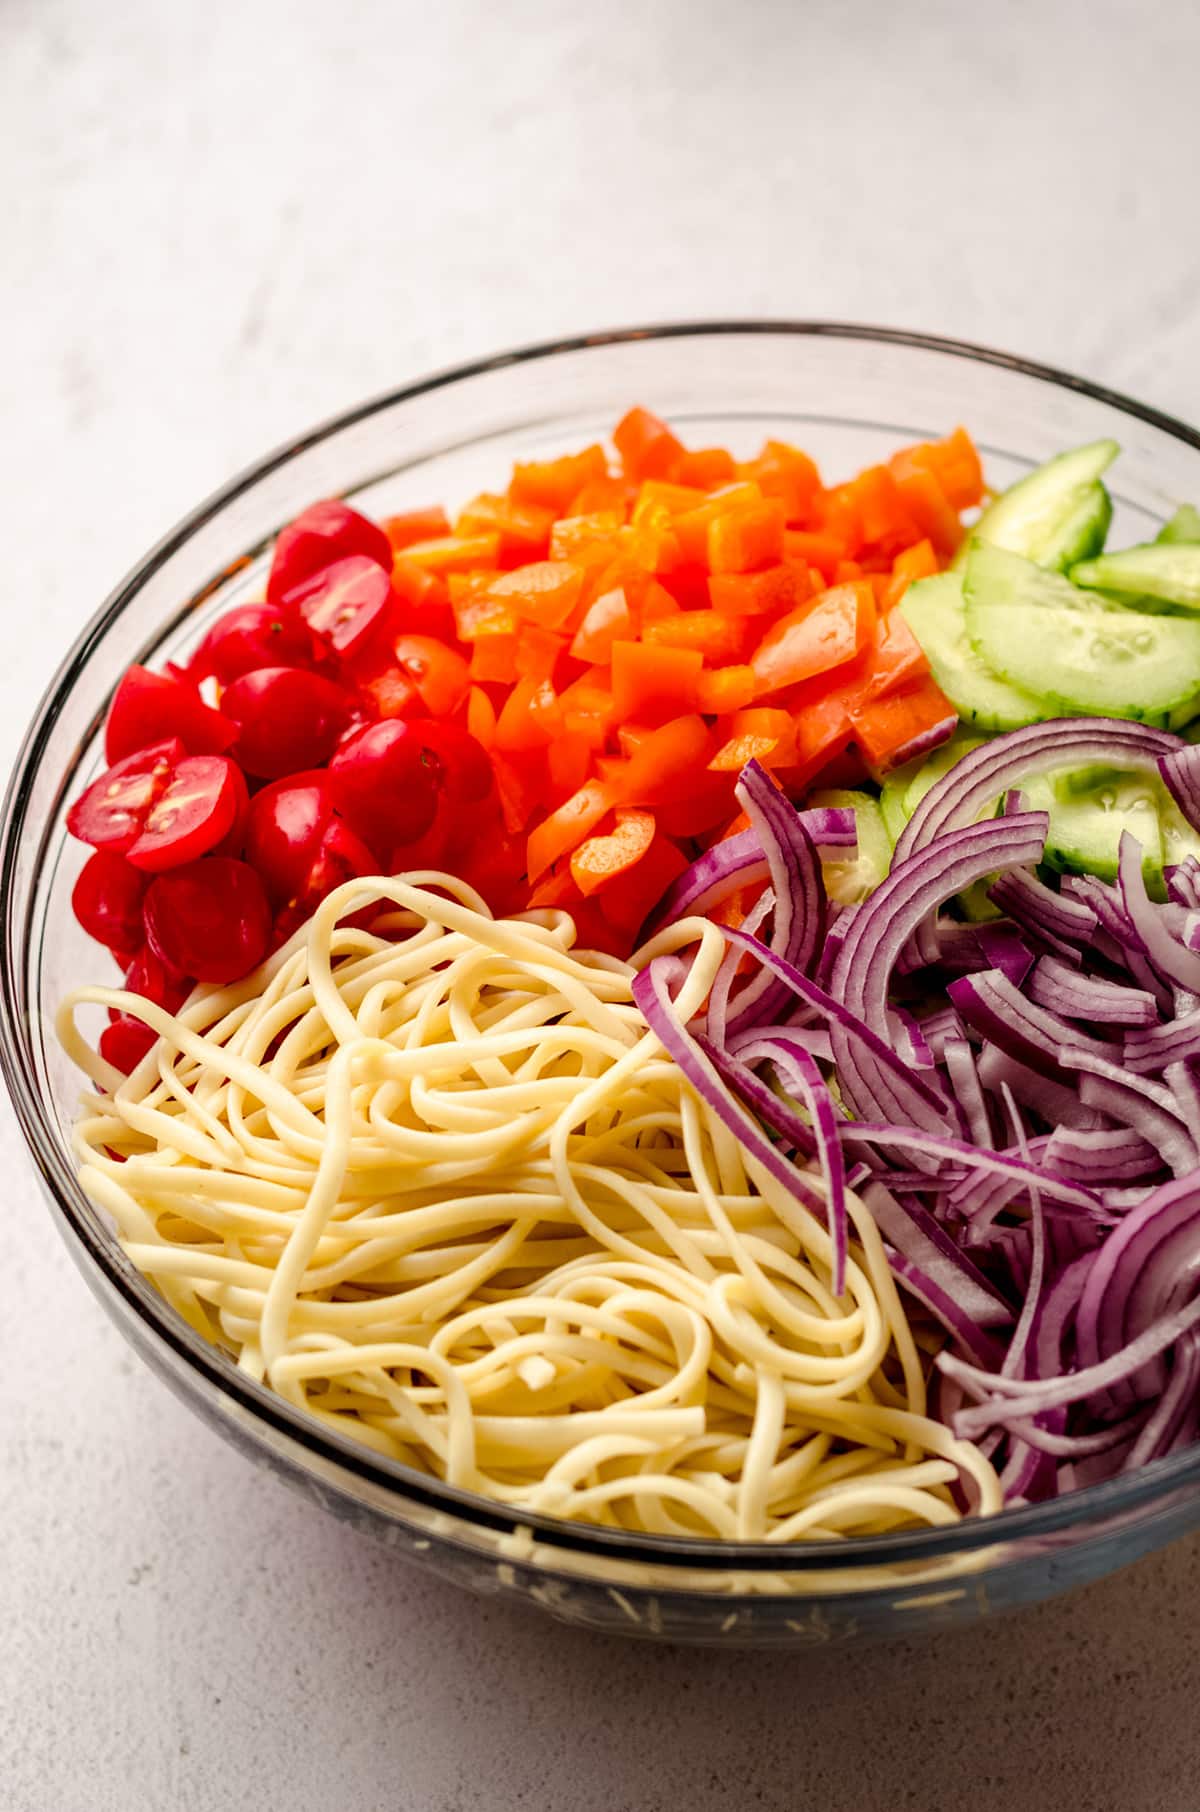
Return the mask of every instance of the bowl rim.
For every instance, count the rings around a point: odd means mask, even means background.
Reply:
[[[503,1536],[529,1530],[541,1547],[663,1570],[794,1573],[910,1565],[1016,1541],[1071,1533],[1089,1525],[1157,1506],[1168,1491],[1200,1481],[1200,1442],[1141,1468],[1044,1503],[1005,1509],[988,1518],[967,1517],[949,1527],[925,1527],[884,1535],[847,1537],[836,1545],[802,1541],[790,1544],[644,1535],[517,1510],[420,1473],[318,1423],[230,1365],[226,1357],[186,1326],[147,1281],[121,1263],[116,1243],[101,1233],[39,1096],[21,984],[24,949],[15,920],[13,884],[33,785],[46,744],[81,667],[141,587],[170,557],[227,505],[291,459],[374,414],[421,396],[514,366],[640,341],[768,336],[835,339],[923,351],[991,367],[1081,394],[1146,423],[1200,452],[1200,432],[1156,408],[1056,367],[964,340],[855,321],[760,319],[686,321],[613,329],[536,342],[454,365],[365,400],[282,443],[217,489],[166,533],[124,577],[81,631],[42,695],[18,752],[0,810],[0,887],[5,929],[0,956],[0,1067],[26,1143],[72,1255],[98,1294],[101,1282],[142,1325],[147,1336],[244,1412],[326,1465],[332,1461],[385,1495],[458,1517],[463,1524]]]

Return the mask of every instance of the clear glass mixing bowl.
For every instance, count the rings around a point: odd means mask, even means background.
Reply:
[[[302,506],[336,492],[375,512],[461,499],[502,482],[514,458],[544,457],[602,437],[634,400],[665,414],[692,445],[723,443],[748,453],[768,434],[800,442],[833,474],[848,474],[906,441],[940,435],[962,421],[979,441],[992,483],[1006,483],[1062,447],[1111,434],[1124,448],[1114,474],[1117,540],[1149,537],[1179,500],[1200,498],[1200,435],[1154,411],[1066,375],[972,346],[870,328],[820,323],[736,323],[630,330],[517,351],[437,376],[359,407],[272,454],[201,506],[152,550],[88,624],[36,712],[7,795],[0,835],[0,1059],[46,1196],[75,1262],[124,1335],[175,1392],[248,1455],[405,1556],[477,1591],[523,1598],[568,1621],[612,1632],[700,1642],[794,1646],[932,1629],[1043,1598],[1114,1569],[1200,1525],[1200,1447],[1058,1501],[943,1530],[796,1546],[668,1540],[512,1515],[498,1505],[449,1488],[327,1432],[242,1375],[184,1325],[132,1266],[76,1183],[68,1140],[80,1082],[55,1044],[54,1011],[63,993],[102,971],[101,959],[72,920],[69,894],[86,853],[64,833],[64,806],[102,767],[98,733],[111,689],[129,662],[180,657],[229,605],[260,594],[272,537]]]

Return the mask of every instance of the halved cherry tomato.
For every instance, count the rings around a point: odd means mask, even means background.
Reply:
[[[149,810],[165,789],[176,766],[185,756],[183,744],[174,736],[140,750],[113,765],[74,802],[67,815],[67,827],[70,834],[96,848],[124,854],[138,838]]]
[[[393,555],[388,537],[380,527],[339,500],[333,499],[314,503],[281,531],[276,542],[267,588],[267,601],[278,604],[286,594],[312,575],[351,555],[363,555],[390,573]]]
[[[246,673],[262,667],[311,665],[317,653],[309,626],[287,612],[265,603],[252,603],[229,610],[210,628],[189,664],[188,672],[197,679],[213,675],[225,686]]]
[[[493,781],[491,765],[485,750],[476,738],[457,724],[416,718],[409,720],[409,727],[424,745],[423,766],[430,772],[442,804],[452,807],[477,805],[491,793]]]
[[[277,667],[260,669],[239,678],[222,695],[222,710],[239,728],[234,756],[247,773],[260,778],[274,778],[320,765],[328,758],[353,711],[353,701],[348,693],[323,676],[298,668]]]
[[[157,954],[146,940],[143,927],[142,941],[125,972],[124,987],[129,991],[143,996],[171,1013],[176,1013],[189,996],[195,984],[191,976]],[[110,1008],[110,1020],[117,1021],[121,1016]]]
[[[435,717],[449,716],[463,703],[469,690],[470,674],[467,662],[461,654],[430,636],[405,634],[397,637],[393,645],[396,662],[419,692],[426,711]]]
[[[319,849],[321,838],[334,814],[333,796],[327,773],[319,770],[278,779],[261,789],[251,801],[246,824],[245,857],[258,872],[273,903],[282,904],[303,889]]]
[[[157,1041],[158,1035],[153,1029],[131,1015],[121,1014],[101,1032],[98,1043],[99,1054],[115,1068],[127,1075],[133,1071],[141,1060]]]
[[[111,765],[168,737],[177,737],[190,754],[220,754],[231,748],[238,730],[222,713],[205,704],[196,687],[174,675],[157,674],[135,664],[127,670],[113,697],[105,727],[105,756]]]
[[[143,940],[142,903],[148,879],[121,856],[108,849],[99,849],[90,857],[79,876],[72,893],[72,906],[77,921],[89,935],[116,953],[127,957],[137,950]]]
[[[319,837],[314,855],[304,877],[276,916],[273,929],[273,944],[282,942],[307,921],[327,894],[346,881],[378,872],[381,865],[373,853],[339,817],[331,815]]]
[[[268,949],[271,931],[271,914],[262,880],[249,864],[236,858],[210,856],[157,876],[149,887],[144,904],[144,920],[149,948],[165,962],[195,975],[199,981],[221,984],[237,980],[260,962]]]
[[[328,773],[330,792],[337,809],[355,832],[381,854],[423,836],[433,821],[437,806],[435,762],[428,759],[425,741],[410,722],[390,719],[360,727],[338,748],[330,763]]]
[[[164,790],[150,807],[140,835],[128,851],[128,862],[147,872],[157,872],[195,860],[224,842],[237,827],[248,805],[247,785],[237,764],[223,756],[186,756],[177,764]]]
[[[386,571],[366,555],[351,555],[319,570],[287,593],[282,604],[287,611],[296,613],[316,636],[339,657],[348,658],[358,654],[384,626],[392,599],[390,569]]]

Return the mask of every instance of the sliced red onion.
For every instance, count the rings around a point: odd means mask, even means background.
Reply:
[[[1151,1179],[1163,1169],[1161,1155],[1153,1145],[1132,1127],[1122,1127],[1082,1130],[1059,1126],[1047,1138],[1042,1152],[1046,1166],[1057,1173],[1081,1182],[1101,1185],[1113,1182],[1131,1182]]]
[[[725,839],[707,851],[675,882],[652,917],[654,929],[691,915],[704,915],[738,889],[768,878],[770,870],[759,830],[751,828]],[[815,808],[795,815],[815,846],[824,849],[853,849],[857,843],[856,817],[852,808]]]
[[[1193,829],[1200,830],[1200,747],[1185,744],[1159,758],[1157,765],[1160,776],[1183,816]]]
[[[840,1299],[845,1289],[845,1277],[848,1249],[848,1218],[845,1194],[845,1166],[839,1138],[839,1127],[827,1085],[812,1057],[800,1047],[794,1047],[790,1055],[791,1072],[810,1115],[816,1139],[818,1156],[828,1192],[828,1221],[833,1245],[832,1294]]]
[[[1018,990],[1025,981],[1034,964],[1034,955],[1014,926],[1001,923],[980,925],[977,929],[977,936],[986,964],[999,971]]]
[[[903,1126],[852,1121],[843,1124],[840,1130],[844,1142],[853,1145],[864,1144],[922,1153],[931,1157],[1006,1177],[1026,1191],[1039,1187],[1049,1199],[1086,1212],[1096,1212],[1099,1206],[1092,1192],[1066,1180],[1045,1175],[1030,1165],[997,1152],[981,1151],[964,1141]]]
[[[948,992],[965,1023],[1025,1066],[1053,1077],[1061,1067],[1063,1050],[1076,1048],[1112,1059],[1120,1059],[1122,1047],[1101,1042],[1025,997],[1000,971],[992,969],[951,982]]]
[[[743,1061],[736,1060],[716,1046],[704,1034],[694,1033],[696,1045],[728,1086],[735,1090],[745,1103],[757,1113],[760,1119],[783,1137],[791,1147],[807,1157],[816,1155],[816,1140],[812,1127]]]
[[[1200,955],[1187,949],[1172,936],[1148,896],[1143,873],[1141,845],[1127,831],[1122,833],[1119,846],[1119,881],[1124,907],[1154,969],[1166,979],[1193,991],[1200,990]]]
[[[891,1253],[888,1262],[896,1278],[921,1301],[977,1365],[991,1367],[999,1361],[1003,1350],[963,1310],[955,1297],[900,1253]]]
[[[1191,910],[1200,909],[1200,863],[1194,855],[1188,854],[1179,865],[1164,869],[1168,896],[1170,900]],[[1191,753],[1200,753],[1193,747]]]
[[[1073,1127],[1081,1130],[1100,1127],[1104,1117],[1096,1110],[1084,1106],[1073,1089],[1028,1067],[993,1044],[985,1044],[976,1063],[980,1080],[986,1091],[998,1094],[1006,1083],[1016,1099],[1030,1108],[1049,1124]]]
[[[967,1134],[976,1146],[983,1149],[993,1148],[994,1143],[986,1099],[981,1084],[971,1046],[964,1038],[947,1038],[943,1050],[943,1058],[953,1095],[961,1111]]]
[[[1158,1026],[1158,1010],[1154,999],[1148,992],[1097,976],[1084,975],[1051,955],[1040,958],[1028,981],[1026,991],[1030,1001],[1069,1018],[1133,1027]]]
[[[925,1042],[938,1063],[942,1060],[946,1044],[949,1040],[962,1038],[964,1034],[961,1020],[955,1008],[947,1003],[924,1015],[920,1021],[920,1029]]]
[[[1054,891],[1026,869],[1015,869],[1002,874],[989,890],[989,899],[1027,932],[1052,939],[1057,943],[1085,948],[1090,942],[1098,926],[1096,914],[1086,902]]]
[[[1076,1049],[1063,1052],[1064,1067],[1084,1072],[1078,1088],[1081,1101],[1109,1115],[1114,1120],[1138,1130],[1153,1143],[1177,1178],[1185,1175],[1197,1165],[1197,1151],[1170,1090],[1087,1051]]]
[[[1168,1064],[1200,1057],[1200,1013],[1194,1013],[1171,1024],[1158,1024],[1131,1031],[1124,1040],[1123,1065],[1135,1073],[1155,1075],[1162,1073]]]

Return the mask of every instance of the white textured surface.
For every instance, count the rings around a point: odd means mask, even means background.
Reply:
[[[1200,420],[1200,240],[1196,233],[1200,13],[1193,4],[880,4],[867,0],[651,0],[629,5],[201,4],[194,0],[3,0],[0,10],[4,336],[0,380],[5,649],[0,678],[0,757],[4,763],[64,646],[122,570],[195,499],[291,430],[425,369],[526,339],[639,319],[768,313],[877,319],[980,339],[1072,367]],[[10,1254],[0,1276],[0,1807],[7,1812],[181,1812],[212,1806],[418,1812],[823,1806],[829,1812],[1007,1808],[1195,1812],[1200,1749],[1194,1706],[1200,1545],[1189,1543],[1068,1601],[925,1645],[795,1659],[646,1650],[593,1640],[424,1582],[253,1471],[155,1385],[102,1319],[40,1209],[7,1105],[0,1119]]]

